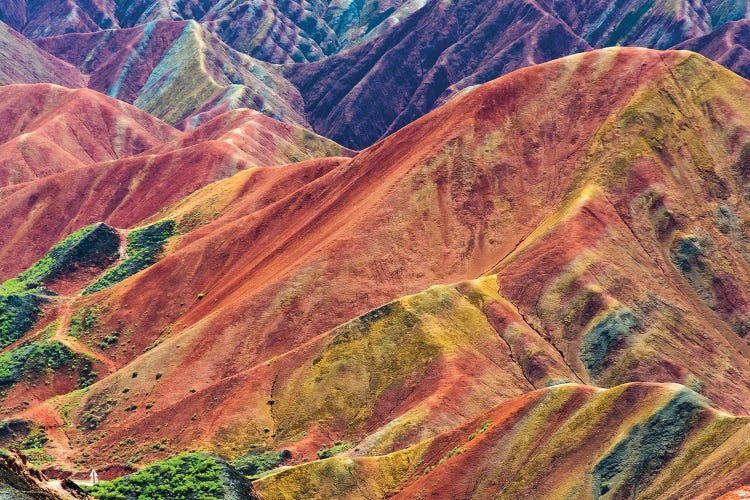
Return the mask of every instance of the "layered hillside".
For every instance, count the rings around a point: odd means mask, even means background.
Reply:
[[[186,125],[194,126],[225,111],[238,108],[256,109],[276,119],[302,126],[306,125],[302,102],[297,90],[271,67],[232,49],[195,21],[156,21],[128,29],[99,31],[85,34],[74,33],[36,40],[38,45],[52,54],[78,67],[89,78],[88,85],[92,89],[130,103],[172,124],[183,122],[192,117]]]
[[[86,33],[113,28],[126,28],[161,20],[197,20],[234,48],[249,55],[273,62],[305,61],[315,60],[336,52],[399,21],[422,6],[422,2],[401,0],[352,2],[310,1],[274,2],[253,2],[238,0],[226,2],[195,0],[168,3],[152,0],[100,2],[70,1],[20,2],[7,0],[0,3],[0,18],[31,39],[73,33]]]
[[[35,44],[10,28],[0,21],[0,85],[5,85],[23,83],[51,83],[73,88],[86,86],[85,79],[77,69],[39,49]]]
[[[689,40],[677,46],[678,49],[690,50],[701,53],[746,78],[750,77],[750,21],[743,20],[729,23],[716,30],[704,36]]]
[[[257,182],[258,193],[263,193],[264,200],[276,200],[305,182],[324,173],[337,164],[337,160],[318,160],[305,167],[275,168],[267,172],[262,168],[329,156],[352,155],[349,151],[330,141],[305,130],[280,123],[251,110],[237,110],[219,116],[184,135],[168,126],[172,140],[155,146],[150,153],[125,157],[119,160],[94,163],[5,189],[1,198],[3,226],[0,230],[0,252],[4,257],[0,266],[0,279],[10,279],[40,258],[57,242],[76,229],[100,221],[105,221],[121,228],[131,227],[208,184],[246,170],[237,186],[248,183],[240,192],[244,193]],[[210,220],[218,215],[209,206],[201,211],[196,209],[184,219]],[[279,186],[278,171],[294,171],[292,177]],[[66,124],[62,116],[57,116],[56,123]],[[9,93],[14,87],[3,87]],[[259,189],[267,183],[266,191]],[[219,203],[219,196],[212,201]]]
[[[177,130],[154,117],[132,106],[87,89],[73,90],[50,84],[10,85],[0,87],[0,153],[0,185],[5,186],[28,181],[99,162],[132,156],[146,151],[178,136]]]
[[[99,221],[127,230],[116,260],[76,280],[42,306],[45,314],[4,355],[55,341],[88,352],[98,362],[94,384],[73,392],[63,379],[27,396],[45,375],[24,364],[2,399],[11,416],[42,428],[49,439],[43,448],[64,468],[145,463],[198,447],[232,459],[289,450],[288,468],[255,483],[261,495],[358,496],[363,488],[374,496],[401,492],[405,498],[450,489],[456,496],[504,492],[511,498],[537,488],[550,493],[629,495],[636,487],[656,495],[718,495],[747,484],[744,416],[750,395],[748,331],[747,169],[750,134],[750,83],[706,59],[690,52],[608,48],[517,71],[466,93],[352,158],[314,159],[286,166],[250,168],[252,150],[279,164],[292,140],[311,155],[347,153],[324,140],[277,124],[274,141],[257,133],[268,119],[252,112],[232,112],[143,155],[66,172],[7,191],[0,201],[1,251],[21,258],[0,258],[6,293],[23,296],[17,285],[36,272],[23,271],[74,228]],[[490,466],[500,453],[512,462],[513,477]]]
[[[297,498],[509,498],[714,498],[726,490],[730,484],[742,484],[750,479],[747,460],[740,458],[748,453],[746,438],[750,430],[748,419],[730,416],[711,408],[701,396],[679,385],[633,383],[605,390],[576,384],[559,385],[529,393],[500,405],[461,427],[399,451],[373,457],[336,457],[288,468],[256,481],[255,488],[266,499]]]
[[[630,0],[613,5],[606,2],[503,0],[497,2],[457,1],[322,2],[187,2],[167,3],[145,0],[136,2],[4,2],[0,2],[0,17],[52,54],[78,67],[90,80],[89,87],[127,101],[179,127],[191,127],[229,109],[248,107],[295,125],[310,124],[319,133],[351,148],[361,149],[408,124],[464,90],[520,68],[594,48],[621,45],[664,49],[675,46],[696,50],[743,75],[744,62],[741,24],[749,10],[744,0],[691,3]],[[260,61],[286,64],[285,71]],[[7,78],[9,82],[22,83],[12,71]]]
[[[366,44],[316,63],[291,66],[288,76],[299,88],[304,98],[309,121],[317,131],[349,147],[362,148],[395,131],[443,103],[462,89],[486,82],[514,70],[585,50],[617,45],[629,45],[665,49],[688,39],[709,34],[728,21],[745,18],[747,6],[745,1],[703,2],[698,6],[684,2],[624,1],[615,5],[610,2],[539,2],[527,0],[505,0],[494,2],[467,0],[448,2],[432,0],[414,14]]]

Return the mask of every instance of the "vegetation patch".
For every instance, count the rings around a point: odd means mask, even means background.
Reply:
[[[461,454],[465,452],[467,450],[464,448],[460,447],[456,447],[448,452],[445,456],[442,457],[438,463],[439,464],[441,464],[453,457]]]
[[[243,474],[253,479],[258,476],[277,467],[283,462],[291,458],[291,454],[287,449],[277,452],[270,451],[266,452],[251,452],[230,463],[233,467]]]
[[[103,223],[96,223],[76,231],[68,236],[54,247],[42,258],[16,277],[3,283],[1,287],[4,294],[20,294],[34,291],[44,285],[44,283],[67,274],[81,267],[106,267],[117,259],[119,246],[119,235],[115,229]]]
[[[79,310],[77,314],[72,316],[69,324],[68,335],[77,339],[79,339],[86,334],[90,332],[98,325],[98,317],[97,319],[98,311],[94,306],[89,308],[84,308]]]
[[[490,421],[484,421],[481,426],[478,430],[469,435],[468,440],[470,441],[477,437],[479,435],[483,433],[490,427],[491,423]]]
[[[5,347],[9,345],[20,338],[32,328],[38,317],[40,305],[44,302],[44,298],[28,293],[21,295],[0,295],[0,348]]]
[[[89,431],[97,428],[99,424],[107,418],[117,404],[117,400],[109,396],[105,391],[101,393],[93,395],[85,404],[82,410],[81,419],[81,425]]]
[[[353,447],[353,443],[341,442],[336,442],[333,447],[328,448],[324,448],[318,451],[317,454],[318,458],[321,459],[329,458],[334,456]]]
[[[16,277],[0,284],[0,347],[5,347],[21,337],[32,328],[38,317],[41,305],[45,302],[50,292],[45,288],[45,284],[55,279],[68,275],[80,268],[95,267],[106,267],[117,259],[119,246],[119,237],[116,230],[102,223],[97,223],[74,232],[54,247],[42,258]]]
[[[28,420],[20,419],[11,419],[0,423],[0,447],[5,448],[19,450],[27,457],[32,464],[36,465],[40,465],[51,462],[52,457],[44,451],[49,439],[45,429]]]
[[[639,325],[639,319],[630,309],[623,307],[618,307],[595,325],[583,338],[581,349],[581,360],[590,374],[595,375],[599,372],[607,357],[613,349],[620,338],[628,334]]]
[[[100,500],[118,500],[135,499],[144,500],[169,498],[175,500],[251,498],[250,484],[242,475],[232,469],[219,457],[197,452],[182,454],[153,464],[135,473],[110,481],[101,481],[95,485],[87,488],[88,493]]]
[[[67,368],[73,371],[78,370],[79,374],[78,387],[82,388],[92,384],[96,378],[97,374],[93,369],[92,361],[84,356],[76,354],[63,344],[57,341],[41,341],[25,344],[8,352],[0,353],[0,388],[10,386],[20,381],[25,377],[34,378],[53,372],[62,368]]]
[[[132,230],[127,236],[127,257],[120,265],[108,271],[95,282],[86,288],[82,293],[90,294],[110,287],[152,265],[157,261],[168,239],[175,234],[175,222],[169,218],[144,227]]]

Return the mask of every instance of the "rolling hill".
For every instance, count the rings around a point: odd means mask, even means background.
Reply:
[[[9,416],[42,428],[50,440],[44,448],[62,467],[79,468],[141,464],[198,448],[232,459],[289,450],[286,466],[253,483],[263,498],[401,495],[405,498],[448,491],[460,497],[530,493],[630,496],[635,488],[649,496],[720,495],[747,484],[746,403],[750,397],[748,329],[747,177],[750,136],[750,82],[693,52],[616,48],[584,53],[524,69],[472,89],[358,154],[250,111],[227,113],[144,154],[64,172],[8,190],[0,200],[1,244],[5,256],[26,248],[22,259],[0,258],[9,297],[41,292],[19,290],[44,262],[57,262],[47,250],[75,228],[101,220],[125,233],[118,260],[69,283],[40,306],[45,313],[21,340],[4,348],[6,357],[28,344],[44,355],[55,340],[98,360],[94,383],[53,385],[26,397],[44,376],[27,364],[4,390]],[[59,374],[80,366],[58,355]],[[305,150],[311,159],[291,165],[263,166],[298,158]],[[32,218],[18,215],[29,205],[37,206]],[[491,465],[498,454],[508,457],[502,468]]]
[[[78,67],[88,78],[88,86],[97,91],[130,103],[170,123],[193,127],[225,111],[238,108],[257,109],[272,117],[295,125],[306,126],[302,102],[297,90],[272,67],[232,49],[195,21],[154,21],[148,24],[126,29],[114,29],[82,34],[74,33],[36,40],[38,45],[52,54]]]
[[[86,86],[86,80],[77,69],[40,49],[32,42],[10,28],[0,21],[0,85],[27,83],[51,83],[73,88]]]
[[[139,154],[179,135],[177,130],[137,108],[87,89],[73,90],[50,84],[0,86],[0,121],[3,125],[0,135],[0,185],[18,184],[98,162],[123,158]]]

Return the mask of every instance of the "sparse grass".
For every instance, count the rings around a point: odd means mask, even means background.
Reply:
[[[481,426],[478,430],[469,435],[468,439],[469,441],[474,439],[475,438],[479,435],[483,433],[490,427],[491,423],[490,421],[484,421]]]
[[[77,314],[71,316],[68,332],[69,335],[79,340],[84,335],[92,331],[98,324],[98,310],[94,307],[80,309]]]

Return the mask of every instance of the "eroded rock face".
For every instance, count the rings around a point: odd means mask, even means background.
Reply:
[[[24,500],[25,499],[40,499],[57,500],[86,499],[91,498],[74,483],[68,482],[59,488],[55,488],[48,484],[49,480],[43,473],[29,466],[24,456],[18,453],[2,451],[0,455],[0,496],[4,498]]]

